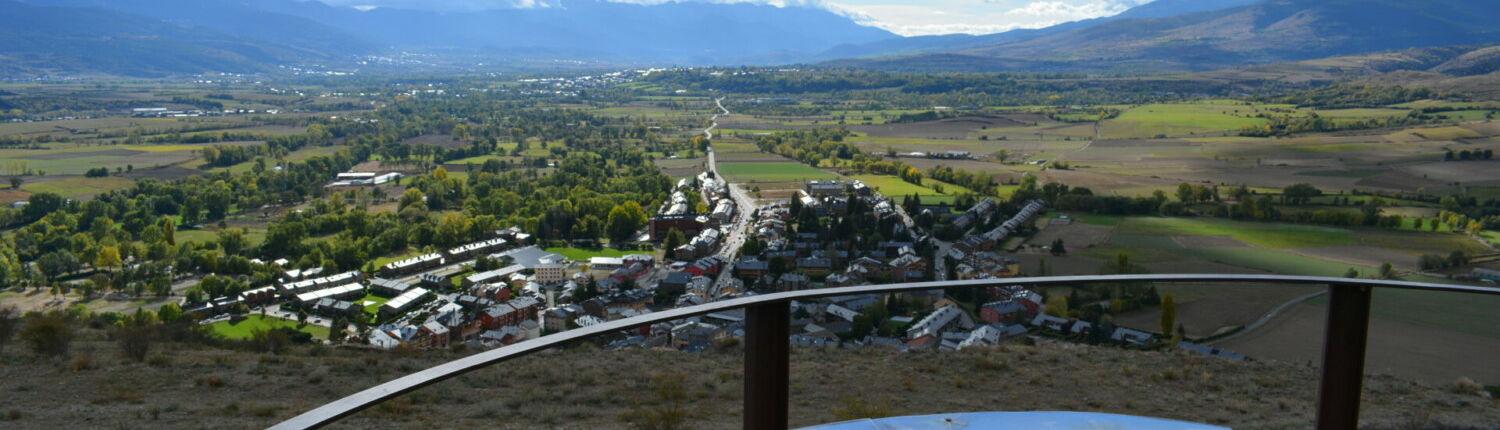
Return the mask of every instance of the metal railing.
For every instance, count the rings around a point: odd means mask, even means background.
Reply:
[[[1477,294],[1500,295],[1500,288],[1343,278],[1267,275],[1162,275],[1068,276],[912,283],[818,289],[761,295],[674,309],[572,330],[479,353],[413,373],[318,407],[272,427],[277,430],[316,429],[405,393],[497,363],[582,340],[635,327],[739,308],[746,308],[744,352],[744,429],[784,430],[788,428],[790,303],[795,300],[867,294],[886,294],[939,289],[976,288],[1013,285],[1056,286],[1107,283],[1250,283],[1290,285],[1326,285],[1330,289],[1316,421],[1317,430],[1356,430],[1358,423],[1372,291],[1374,287]]]

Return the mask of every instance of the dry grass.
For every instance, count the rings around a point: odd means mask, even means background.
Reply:
[[[1235,362],[1180,353],[1141,352],[1070,345],[1008,345],[955,352],[898,353],[890,350],[796,350],[792,358],[792,426],[799,427],[864,415],[912,414],[975,411],[1071,410],[1122,413],[1212,423],[1240,429],[1310,428],[1315,396],[1316,370],[1300,365],[1267,362]],[[160,344],[156,366],[119,359],[113,343],[94,338],[75,346],[75,356],[91,356],[94,366],[77,370],[70,360],[41,360],[12,349],[0,357],[6,409],[17,411],[2,426],[9,429],[93,428],[217,429],[262,428],[339,397],[466,354],[462,351],[390,352],[307,346],[279,356],[209,348],[190,344]],[[602,351],[586,346],[528,356],[429,387],[350,417],[333,428],[622,428],[629,411],[665,405],[655,394],[661,376],[678,379],[689,400],[685,406],[695,418],[688,428],[739,428],[741,418],[742,362],[739,350],[690,354],[671,351]],[[1500,419],[1500,407],[1465,384],[1425,385],[1378,374],[1369,379],[1363,422],[1375,427],[1403,427],[1418,411],[1430,422],[1459,426],[1489,425]]]

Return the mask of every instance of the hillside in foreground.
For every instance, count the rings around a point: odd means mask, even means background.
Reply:
[[[1240,429],[1310,428],[1313,419],[1318,371],[1305,365],[1270,362],[1239,362],[1178,352],[1144,352],[1058,344],[1031,346],[1015,344],[947,352],[900,353],[890,350],[793,350],[791,415],[793,428],[874,414],[918,414],[976,411],[1096,411],[1205,422]],[[344,395],[459,356],[464,352],[381,352],[298,346],[280,355],[181,344],[159,345],[144,364],[122,359],[114,342],[75,342],[71,359],[45,361],[16,346],[4,352],[0,375],[5,381],[5,429],[105,428],[196,429],[263,428]],[[587,346],[522,358],[428,388],[351,417],[329,428],[621,428],[629,411],[659,411],[668,407],[660,388],[680,380],[680,404],[698,416],[688,428],[740,428],[742,356],[737,346],[699,354],[640,350],[606,351]],[[1427,385],[1375,374],[1367,379],[1363,418],[1365,428],[1487,428],[1500,420],[1500,405],[1466,383]]]

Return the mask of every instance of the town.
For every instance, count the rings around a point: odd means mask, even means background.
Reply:
[[[991,251],[1014,235],[1028,233],[1046,206],[1039,199],[1006,206],[988,197],[959,212],[945,205],[905,207],[858,181],[807,181],[794,199],[749,206],[732,197],[733,186],[710,171],[678,181],[669,198],[650,219],[641,239],[663,250],[664,259],[641,253],[576,261],[538,248],[527,233],[516,227],[492,231],[489,237],[449,249],[388,263],[369,273],[358,270],[326,275],[321,268],[285,270],[275,285],[185,304],[184,311],[202,318],[204,324],[262,314],[324,326],[336,333],[327,340],[381,347],[447,348],[459,344],[476,347],[498,347],[573,329],[646,314],[662,309],[689,306],[769,292],[948,279],[998,279],[1023,275],[1016,259]],[[1095,324],[1048,307],[1043,295],[1018,285],[984,290],[976,310],[967,309],[937,290],[887,297],[874,294],[840,297],[795,304],[790,344],[805,347],[880,347],[953,350],[975,345],[994,345],[1027,337],[1082,341],[1102,339],[1125,346],[1149,347],[1160,340],[1150,333],[1111,325],[1096,330]],[[599,341],[608,348],[666,348],[702,352],[728,339],[743,338],[743,309],[642,327]],[[401,172],[340,172],[329,187],[376,186],[399,180]],[[965,231],[959,239],[945,243],[919,227],[908,212],[924,213]],[[1236,355],[1183,342],[1181,347],[1214,355]],[[852,229],[884,240],[848,241]],[[818,219],[847,219],[842,225],[824,225]],[[285,267],[288,261],[251,262]]]

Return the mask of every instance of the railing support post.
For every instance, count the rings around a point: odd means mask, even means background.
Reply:
[[[782,302],[746,307],[746,330],[744,374],[744,430],[787,430],[789,420],[789,340],[790,304]]]
[[[1370,306],[1372,293],[1370,287],[1339,284],[1331,284],[1325,334],[1317,419],[1317,430],[1356,430],[1358,426],[1363,377],[1369,325]]]

